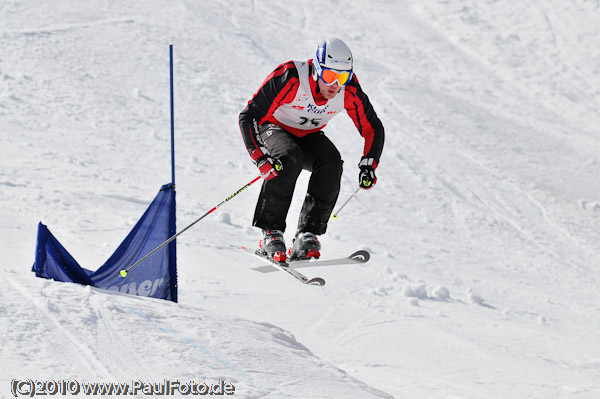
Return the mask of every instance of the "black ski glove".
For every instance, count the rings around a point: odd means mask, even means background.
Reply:
[[[370,189],[376,184],[377,180],[375,173],[375,169],[377,165],[373,158],[362,157],[361,161],[358,165],[360,170],[359,175],[359,187],[363,189]]]

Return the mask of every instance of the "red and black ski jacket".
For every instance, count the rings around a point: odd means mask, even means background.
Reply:
[[[239,115],[239,124],[243,140],[250,155],[261,146],[257,138],[259,134],[258,127],[266,122],[281,125],[273,115],[276,109],[283,104],[293,102],[300,84],[298,70],[292,60],[278,66],[266,79],[245,108]],[[384,128],[367,96],[362,90],[355,74],[352,79],[345,87],[344,94],[344,108],[353,121],[357,129],[365,141],[363,155],[368,158],[373,158],[376,166],[379,162],[384,143]],[[313,97],[318,106],[328,102],[318,91],[318,86],[316,81],[310,77],[312,73],[312,60],[309,60],[309,81]],[[294,135],[301,136],[301,134],[290,131]],[[314,131],[323,130],[321,128]]]

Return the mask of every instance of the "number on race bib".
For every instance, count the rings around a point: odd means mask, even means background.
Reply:
[[[300,124],[302,125],[306,125],[310,120],[310,122],[313,126],[318,127],[321,120],[321,118],[314,118],[310,119],[306,117],[300,117]]]

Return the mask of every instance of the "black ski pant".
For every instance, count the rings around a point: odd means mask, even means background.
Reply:
[[[286,231],[286,219],[293,195],[297,179],[303,169],[311,172],[308,188],[298,222],[296,233],[303,232],[311,232],[318,235],[326,233],[327,224],[339,195],[343,161],[335,145],[321,132],[309,134],[301,138],[293,135],[278,125],[267,123],[260,126],[260,134],[264,144],[273,156],[281,161],[283,169],[277,177],[263,183],[254,215],[253,225],[264,230],[277,230]]]

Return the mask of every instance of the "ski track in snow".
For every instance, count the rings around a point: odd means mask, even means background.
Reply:
[[[106,367],[104,363],[85,345],[81,341],[76,335],[72,333],[64,325],[64,320],[61,320],[54,315],[57,311],[56,307],[60,305],[49,302],[38,303],[39,299],[35,298],[27,290],[28,288],[20,284],[12,278],[8,278],[7,281],[30,305],[36,308],[47,321],[46,324],[50,324],[50,329],[58,331],[59,335],[63,335],[66,339],[67,349],[69,343],[76,348],[75,352],[86,364],[96,377],[104,378],[114,383],[116,380]],[[61,337],[55,337],[55,341],[58,345],[65,346],[61,341]]]
[[[236,396],[246,398],[417,397],[438,398],[573,397],[590,399],[600,397],[599,305],[600,135],[599,2],[587,0],[537,0],[525,3],[429,0],[345,4],[343,16],[323,24],[322,9],[305,3],[176,1],[167,5],[160,2],[19,2],[10,0],[0,5],[0,189],[3,260],[0,266],[0,344],[3,397],[10,379],[27,377],[97,381],[225,380],[237,385]],[[37,222],[43,221],[83,267],[94,269],[107,259],[139,218],[159,188],[170,179],[168,43],[175,45],[175,103],[178,229],[187,225],[256,175],[238,134],[237,115],[274,66],[291,59],[308,59],[325,35],[345,39],[353,50],[357,76],[386,127],[386,143],[375,189],[356,194],[321,238],[324,259],[367,248],[373,257],[368,264],[305,268],[307,277],[319,276],[328,281],[325,287],[306,287],[282,273],[261,274],[250,269],[257,265],[229,248],[230,244],[251,246],[258,242],[259,232],[250,226],[258,184],[178,239],[179,305],[35,279],[31,271]],[[335,118],[325,129],[345,160],[339,206],[354,190],[363,141],[348,117]],[[289,214],[286,238],[290,243],[309,177],[302,173]]]

